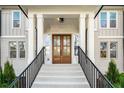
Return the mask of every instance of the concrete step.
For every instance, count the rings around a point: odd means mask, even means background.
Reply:
[[[77,67],[73,68],[75,67],[71,68],[71,67],[66,68],[68,67],[64,68],[66,67],[61,68],[63,67],[58,68],[60,67],[43,67],[40,69],[45,70],[51,70],[55,71],[56,70],[65,71],[69,71],[69,70],[73,71],[78,70],[83,70],[81,68]]]
[[[72,77],[67,78],[69,77],[37,77],[35,81],[36,82],[50,82],[48,83],[57,82],[80,82],[78,83],[83,82],[87,82],[86,78],[84,76],[83,78],[81,77],[72,78],[74,77],[70,78]]]
[[[36,83],[31,87],[34,88],[90,88],[88,84],[50,84],[52,83],[46,84],[40,84]]]
[[[44,67],[80,67],[80,64],[43,64]]]
[[[68,65],[62,64],[56,64],[52,65],[43,65],[42,68],[47,68],[51,69],[49,68],[54,69],[60,69],[58,68],[70,69],[68,68],[73,69],[80,68],[80,65],[75,64],[77,65],[71,64],[73,65],[66,64]]]
[[[84,76],[84,73],[82,72],[71,72],[65,71],[67,72],[39,72],[38,75],[41,76]]]
[[[34,88],[89,88],[89,85],[85,76],[79,64],[56,64],[54,65],[43,65],[38,74],[32,86]]]

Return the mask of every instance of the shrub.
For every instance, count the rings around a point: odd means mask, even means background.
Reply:
[[[3,79],[3,74],[1,66],[0,68],[0,87],[2,85]]]
[[[4,69],[3,72],[1,66],[0,69],[0,87],[4,88],[9,86],[14,79],[16,78],[15,73],[15,72],[12,65],[11,66],[8,60],[4,65]]]
[[[118,81],[119,83],[119,72],[117,68],[114,60],[111,60],[109,64],[108,71],[106,74],[106,76],[111,83],[115,85],[117,84]]]
[[[9,84],[14,80],[16,76],[12,65],[10,65],[9,61],[7,61],[4,66],[4,75],[3,73],[4,78],[4,82]]]
[[[122,88],[124,88],[124,73],[121,73],[119,78],[120,82],[121,89]]]

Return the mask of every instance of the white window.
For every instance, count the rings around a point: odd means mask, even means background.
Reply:
[[[19,51],[19,58],[25,58],[25,42],[23,41],[19,41],[18,43],[19,49],[18,53]]]
[[[9,44],[9,54],[10,58],[16,58],[17,56],[16,57],[16,52],[17,46],[16,41],[10,41]]]
[[[100,13],[100,18],[99,16],[100,19],[99,20],[100,28],[109,28],[107,29],[113,28],[117,28],[117,12],[115,11],[105,11]]]
[[[102,58],[106,58],[107,56],[107,42],[101,42],[100,45],[100,57]]]
[[[117,42],[110,42],[110,58],[117,58]]]
[[[110,12],[110,28],[116,28],[116,12]]]
[[[13,28],[20,28],[21,22],[21,12],[19,11],[13,11],[12,14],[12,24]]]
[[[100,17],[100,27],[102,28],[106,28],[107,26],[107,12],[101,12]]]

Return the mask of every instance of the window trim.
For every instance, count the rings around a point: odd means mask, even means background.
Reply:
[[[98,20],[99,18],[99,29],[118,29],[118,11],[114,10],[104,10],[100,12],[99,16]],[[116,27],[110,27],[110,12],[115,12],[116,14]],[[101,27],[101,14],[102,12],[106,12],[107,14],[107,27]]]
[[[20,29],[21,27],[21,11],[19,10],[13,10],[12,13],[12,29]],[[19,25],[20,23],[19,27],[14,27],[13,21],[14,19],[13,18],[14,12],[19,12],[20,17],[19,20]]]

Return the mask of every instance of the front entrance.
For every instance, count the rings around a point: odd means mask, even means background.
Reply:
[[[53,59],[53,64],[70,64],[71,62],[71,35],[65,34],[62,35],[60,34],[61,35],[55,34],[52,36],[52,45],[53,55],[52,53]]]

